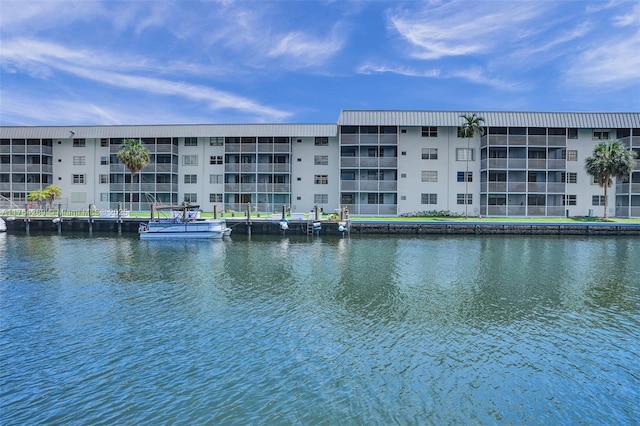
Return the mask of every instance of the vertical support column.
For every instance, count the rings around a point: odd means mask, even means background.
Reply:
[[[92,217],[93,207],[95,207],[91,204],[89,204],[89,233],[92,234],[93,228],[93,215]]]
[[[25,204],[25,229],[27,234],[29,233],[30,229],[30,220],[29,203]]]
[[[213,218],[216,219],[218,218],[217,213],[218,215],[217,210],[217,205],[214,205],[213,208]]]
[[[246,214],[246,218],[247,234],[250,235],[251,235],[251,228],[250,211],[251,207],[250,203],[247,203]]]
[[[118,233],[121,234],[122,230],[122,204],[120,201],[117,206],[117,223]]]
[[[59,202],[57,208],[58,206],[57,213],[58,214],[57,221],[57,226],[58,234],[62,233],[61,232],[62,220],[62,204],[60,203]]]

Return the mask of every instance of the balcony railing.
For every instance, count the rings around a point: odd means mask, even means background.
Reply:
[[[508,141],[508,145],[511,146],[524,146],[528,143],[527,142],[526,136],[520,135],[510,135]]]
[[[546,159],[529,159],[528,161],[528,165],[529,169],[546,169]]]

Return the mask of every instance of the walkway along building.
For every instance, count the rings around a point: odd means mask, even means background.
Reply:
[[[447,211],[475,216],[565,216],[602,215],[603,191],[585,171],[584,162],[599,141],[618,139],[629,149],[640,153],[640,113],[583,113],[475,112],[485,120],[486,135],[468,140],[459,136],[460,116],[470,112],[410,111],[342,111],[337,124],[253,124],[90,126],[0,126],[0,205],[9,201],[24,207],[27,194],[52,184],[62,188],[64,209],[82,209],[93,203],[98,209],[115,209],[120,202],[127,209],[132,195],[135,210],[149,210],[153,204],[199,203],[205,210],[244,211],[248,203],[257,212],[280,212],[283,204],[295,212],[306,212],[317,206],[328,212],[346,206],[352,214],[390,216],[429,211]],[[634,172],[611,188],[607,213],[621,217],[640,217],[640,160]],[[151,154],[151,161],[136,177],[130,193],[130,174],[115,156],[126,138],[140,139]]]

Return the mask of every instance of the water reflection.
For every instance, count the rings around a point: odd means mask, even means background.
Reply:
[[[489,237],[385,237],[331,238],[236,236],[227,241],[140,241],[134,237],[22,236],[0,235],[0,265],[11,265],[0,270],[0,357],[5,367],[0,396],[4,410],[0,415],[1,424],[42,423],[155,423],[515,423],[626,423],[638,417],[637,339],[640,326],[640,248],[634,238]]]

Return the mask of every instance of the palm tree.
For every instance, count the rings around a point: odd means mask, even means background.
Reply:
[[[41,210],[43,208],[43,204],[47,198],[45,193],[44,190],[37,190],[30,192],[27,196],[27,201],[32,202],[38,202],[38,206]]]
[[[142,170],[150,161],[150,153],[142,144],[141,140],[137,139],[126,139],[123,145],[117,154],[118,160],[122,162],[131,173],[130,192],[130,211],[133,211],[133,183],[135,174]]]
[[[465,218],[468,218],[468,186],[470,143],[470,139],[474,137],[477,134],[484,135],[484,119],[474,113],[470,115],[460,115],[459,117],[463,119],[463,123],[459,128],[460,136],[467,138],[467,149],[465,157],[466,161],[466,172],[464,177],[465,183]]]
[[[52,185],[48,186],[42,190],[42,194],[47,201],[50,207],[52,207],[55,200],[56,199],[60,198],[62,194],[62,190],[58,186]]]
[[[586,158],[585,165],[587,173],[593,177],[600,187],[604,188],[604,218],[607,219],[607,212],[608,198],[607,189],[612,186],[614,177],[621,178],[628,176],[632,171],[636,164],[635,160],[636,156],[635,152],[627,150],[619,140],[615,140],[610,142],[604,142],[598,143],[594,149],[591,157]]]

